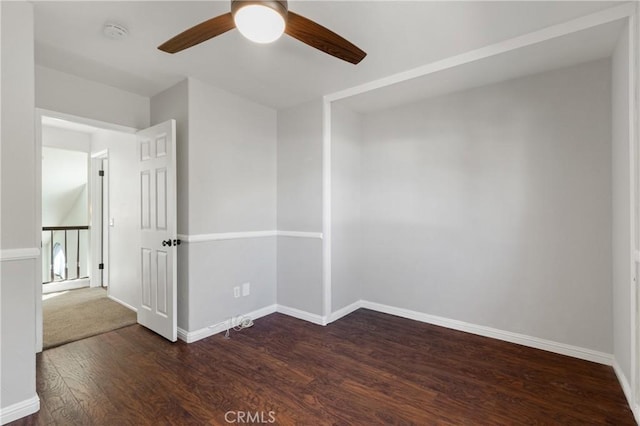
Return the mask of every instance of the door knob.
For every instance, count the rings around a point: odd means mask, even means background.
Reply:
[[[169,240],[163,240],[162,242],[162,246],[167,246],[171,247],[172,246],[172,242],[170,238]]]
[[[179,239],[174,239],[173,241],[173,245],[176,246],[181,244],[181,240]]]

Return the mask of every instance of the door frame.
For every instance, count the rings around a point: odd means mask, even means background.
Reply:
[[[35,147],[34,151],[35,157],[35,220],[34,227],[36,231],[36,235],[41,235],[42,223],[42,118],[46,117],[63,120],[86,125],[106,130],[118,131],[124,133],[134,134],[139,130],[134,128],[84,117],[74,115],[41,108],[35,108]],[[35,288],[34,294],[35,300],[35,331],[36,353],[42,352],[43,348],[43,327],[42,304],[42,284],[41,280],[42,272],[42,252],[41,249],[36,261],[37,269],[35,276],[39,278],[34,282]]]
[[[90,202],[91,210],[90,219],[91,223],[90,234],[91,241],[90,248],[91,273],[90,278],[90,287],[100,287],[105,281],[108,282],[108,269],[110,265],[109,258],[109,233],[110,227],[104,222],[109,220],[109,187],[108,180],[109,176],[108,163],[104,172],[105,176],[102,183],[102,192],[100,188],[101,181],[98,177],[98,171],[103,169],[103,160],[109,159],[109,155],[108,148],[104,150],[90,155],[91,166],[90,185]],[[102,274],[98,266],[101,259],[105,265]],[[97,219],[101,211],[102,215],[102,220]],[[100,228],[94,226],[100,222]],[[107,291],[109,295],[109,289],[107,286]]]

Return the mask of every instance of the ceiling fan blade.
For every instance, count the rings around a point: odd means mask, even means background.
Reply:
[[[167,41],[158,47],[158,49],[168,53],[176,53],[196,45],[235,28],[235,23],[231,13],[227,13],[208,20],[188,29]]]
[[[366,53],[350,42],[328,29],[302,16],[289,11],[285,31],[285,33],[304,43],[331,55],[338,58],[357,65],[366,55]]]

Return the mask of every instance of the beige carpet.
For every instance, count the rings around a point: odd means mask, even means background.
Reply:
[[[43,299],[43,348],[47,349],[67,343],[103,333],[136,323],[136,313],[118,303],[107,298],[107,291],[102,288],[84,288],[69,291],[44,295]]]

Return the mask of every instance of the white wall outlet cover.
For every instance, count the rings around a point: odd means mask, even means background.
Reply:
[[[250,293],[250,283],[244,283],[242,286],[242,295],[244,296],[248,296]]]

